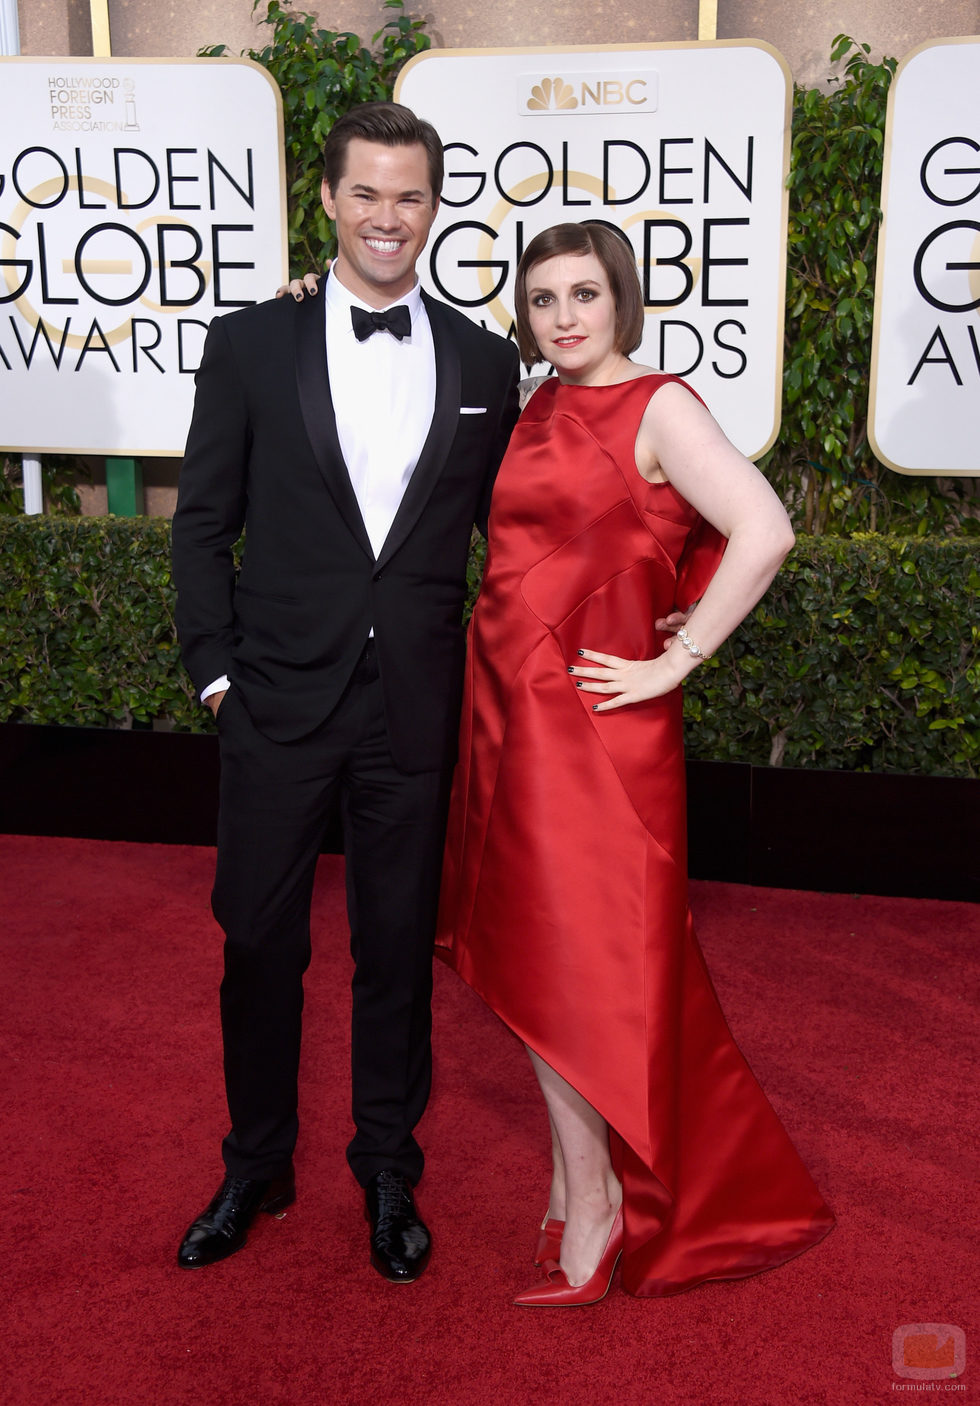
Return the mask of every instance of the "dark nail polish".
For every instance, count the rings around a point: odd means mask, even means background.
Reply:
[[[599,705],[592,705],[592,711],[597,711]]]
[[[580,649],[577,652],[578,655],[584,657],[584,650]]]
[[[582,688],[583,686],[583,681],[576,681],[576,687],[578,688]]]
[[[568,671],[570,674],[574,672],[574,666],[568,666]]]

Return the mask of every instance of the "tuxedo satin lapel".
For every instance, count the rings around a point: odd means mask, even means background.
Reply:
[[[384,565],[405,541],[418,520],[445,464],[458,425],[461,388],[459,351],[448,319],[443,313],[443,305],[423,294],[432,332],[435,356],[436,388],[434,411],[428,434],[416,466],[378,558],[378,566]]]
[[[347,469],[338,437],[326,357],[323,298],[313,298],[297,306],[296,327],[296,358],[298,391],[305,428],[319,467],[340,513],[354,536],[371,559],[373,553]]]

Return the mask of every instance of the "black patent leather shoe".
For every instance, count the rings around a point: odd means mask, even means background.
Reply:
[[[280,1213],[295,1200],[295,1179],[292,1173],[287,1177],[275,1180],[226,1177],[206,1209],[189,1227],[178,1251],[177,1262],[181,1268],[203,1267],[219,1261],[233,1254],[245,1244],[250,1225],[260,1211],[273,1215]]]
[[[399,1172],[384,1170],[374,1176],[365,1188],[366,1214],[371,1226],[371,1264],[391,1283],[410,1283],[420,1276],[428,1263],[431,1250],[431,1238],[428,1230],[418,1215],[409,1181]]]

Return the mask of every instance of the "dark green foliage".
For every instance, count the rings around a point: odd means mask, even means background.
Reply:
[[[248,50],[245,55],[266,67],[282,91],[288,202],[288,229],[291,276],[319,269],[337,252],[333,229],[321,205],[322,145],[333,123],[353,106],[366,101],[391,100],[396,75],[408,59],[431,46],[422,20],[412,20],[403,13],[402,0],[385,0],[385,8],[394,14],[373,37],[370,51],[356,34],[319,29],[313,16],[284,8],[277,0],[269,0],[262,22],[272,28],[272,42],[262,49]],[[210,56],[226,54],[226,45],[216,45],[201,52]]]
[[[853,538],[801,538],[764,600],[714,658],[699,666],[687,684],[688,746],[694,757],[835,769],[975,776],[980,770],[980,612],[977,607],[980,579],[975,543],[963,538],[919,539],[857,535]]]
[[[764,601],[716,657],[699,666],[687,685],[688,742],[691,755],[708,759],[971,776],[980,771],[980,719],[977,598],[980,579],[974,545],[964,539],[906,539],[871,537],[802,539]],[[169,525],[161,520],[0,518],[0,715],[0,720],[114,727],[159,718],[181,730],[208,731],[211,717],[196,701],[177,657],[169,566]],[[471,553],[470,595],[475,594],[481,570],[481,552]]]
[[[472,536],[467,567],[467,598],[464,618],[468,620],[478,595],[484,569],[486,553],[486,541],[479,532],[474,529]]]
[[[170,577],[170,524],[158,519],[0,517],[0,720],[111,727],[169,717],[181,729],[205,730],[207,714],[194,699],[191,684],[179,663],[173,616],[174,597]]]

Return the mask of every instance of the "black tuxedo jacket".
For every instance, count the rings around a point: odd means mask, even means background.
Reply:
[[[391,750],[399,768],[413,773],[451,764],[455,756],[464,646],[461,617],[471,525],[485,523],[493,480],[518,413],[518,354],[513,344],[481,329],[450,307],[423,295],[432,330],[436,364],[435,412],[423,450],[379,558],[373,555],[340,448],[329,386],[322,298],[272,300],[213,320],[206,340],[173,523],[173,567],[178,594],[177,623],[185,664],[199,691],[226,672],[259,730],[284,743],[307,735],[329,718],[374,627]],[[242,570],[236,580],[231,547],[245,530]]]

